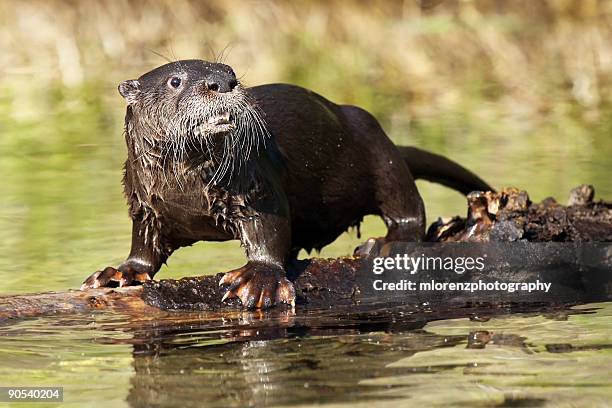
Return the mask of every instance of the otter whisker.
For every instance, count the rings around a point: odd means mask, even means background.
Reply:
[[[245,178],[238,176],[248,170],[248,164],[257,154],[270,136],[260,110],[255,102],[239,84],[230,92],[209,94],[207,93],[195,94],[188,98],[184,98],[176,105],[177,111],[173,112],[163,109],[152,101],[143,100],[143,107],[154,112],[146,118],[156,118],[156,123],[139,123],[138,125],[151,130],[142,134],[151,135],[150,140],[139,140],[135,161],[147,161],[149,167],[157,166],[168,171],[161,171],[159,177],[166,186],[169,182],[167,174],[171,174],[174,183],[182,190],[189,185],[188,177],[190,173],[199,172],[206,181],[206,189],[213,185],[230,185],[236,179],[241,180]],[[204,81],[191,88],[196,92],[202,92]],[[172,127],[164,129],[163,124],[174,123]]]

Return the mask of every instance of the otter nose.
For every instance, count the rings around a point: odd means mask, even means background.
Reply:
[[[206,81],[206,85],[207,89],[214,92],[218,92],[223,93],[232,91],[238,84],[237,80],[232,77],[224,77],[216,76],[211,78]]]

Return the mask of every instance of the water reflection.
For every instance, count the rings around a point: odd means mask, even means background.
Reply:
[[[0,328],[0,375],[8,385],[43,384],[65,386],[66,406],[105,403],[115,406],[151,407],[307,405],[315,403],[365,405],[376,407],[407,403],[426,406],[463,403],[469,406],[502,404],[553,405],[573,393],[582,407],[600,404],[612,397],[612,368],[608,363],[612,340],[606,328],[612,313],[612,302],[575,308],[479,309],[461,308],[443,311],[380,305],[362,305],[317,309],[299,308],[295,314],[288,311],[205,313],[164,313],[129,316],[111,312],[100,312],[87,316],[61,316],[6,322]]]
[[[455,347],[484,348],[488,345],[518,348],[528,354],[532,353],[524,337],[518,334],[481,331],[452,335],[441,335],[423,329],[429,321],[441,318],[438,314],[406,308],[380,309],[366,307],[348,308],[341,310],[308,310],[295,313],[279,311],[250,313],[241,311],[234,318],[179,325],[167,324],[134,332],[134,369],[128,400],[133,407],[170,406],[181,400],[181,406],[197,406],[206,400],[206,405],[233,406],[257,406],[358,401],[374,401],[383,407],[387,400],[409,398],[411,387],[407,384],[399,386],[385,383],[367,384],[367,380],[383,377],[399,378],[420,373],[433,373],[453,369],[456,365],[413,367],[393,367],[393,363],[419,352]],[[445,311],[446,317],[483,315],[481,310]],[[394,396],[385,396],[384,391],[395,388]],[[550,319],[560,312],[548,313]]]
[[[387,364],[422,350],[455,345],[464,340],[465,336],[438,336],[420,330],[427,323],[423,316],[411,317],[408,311],[397,310],[379,315],[374,311],[372,321],[368,321],[364,311],[305,311],[296,315],[290,312],[242,313],[234,319],[184,327],[160,327],[135,333],[134,358],[135,375],[132,379],[128,400],[133,407],[170,406],[178,401],[186,401],[183,406],[197,406],[201,401],[226,406],[255,406],[291,404],[305,404],[315,400],[321,402],[364,400],[369,399],[383,401],[377,396],[371,395],[371,391],[388,388],[383,385],[360,387],[359,382],[364,379],[405,374],[413,370],[385,368]]]

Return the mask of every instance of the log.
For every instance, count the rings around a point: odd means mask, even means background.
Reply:
[[[192,277],[176,280],[168,279],[151,282],[141,286],[118,288],[100,288],[83,291],[77,290],[0,297],[0,323],[10,319],[45,316],[61,314],[85,314],[99,310],[110,309],[132,315],[158,314],[163,310],[223,312],[241,310],[240,301],[236,299],[220,302],[226,290],[218,285],[223,273],[210,276]],[[293,265],[290,276],[300,296],[300,302],[316,305],[346,304],[351,303],[357,288],[355,274],[359,266],[363,265],[364,261],[356,256],[329,260],[317,259],[301,261]]]
[[[323,307],[369,303],[378,304],[451,305],[541,303],[576,303],[612,299],[612,260],[610,256],[612,236],[612,203],[593,200],[594,188],[585,185],[573,189],[567,205],[562,205],[550,198],[533,204],[525,191],[509,188],[496,192],[475,192],[468,195],[468,216],[438,220],[429,227],[425,243],[385,243],[380,239],[370,239],[359,249],[358,256],[333,259],[314,259],[299,261],[290,266],[289,275],[296,288],[298,304],[310,307]],[[210,313],[227,313],[241,309],[239,301],[220,302],[225,290],[217,286],[222,274],[210,276],[154,281],[139,287],[97,289],[0,297],[0,320],[61,314],[83,314],[98,310],[111,309],[133,315],[154,315],[172,311],[204,311]],[[373,263],[375,258],[407,254],[411,256],[450,256],[475,255],[488,252],[490,260],[484,270],[460,274],[437,271],[422,272],[413,278],[416,283],[437,279],[457,283],[503,280],[526,282],[545,280],[554,284],[550,293],[495,293],[487,294],[440,291],[427,293],[419,292],[381,292],[373,289]],[[400,270],[385,271],[385,279],[400,280],[406,277]]]
[[[11,319],[54,315],[59,314],[80,314],[89,313],[94,310],[111,308],[120,311],[124,310],[134,314],[137,310],[143,309],[147,305],[141,300],[142,287],[106,288],[92,289],[87,291],[73,290],[62,292],[51,292],[31,294],[0,296],[0,322]]]
[[[566,206],[560,205],[552,196],[539,203],[532,203],[527,192],[513,188],[506,188],[498,192],[474,192],[467,195],[468,213],[466,218],[457,216],[449,219],[439,219],[429,227],[426,240],[433,242],[486,242],[490,241],[507,242],[522,240],[532,242],[612,242],[612,202],[594,201],[595,189],[589,185],[581,185],[571,190]]]

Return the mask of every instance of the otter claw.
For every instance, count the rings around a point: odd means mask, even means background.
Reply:
[[[102,271],[97,271],[85,280],[80,287],[81,291],[85,290],[89,288],[97,288],[99,284],[97,280]]]
[[[227,290],[220,301],[224,302],[228,299],[238,297],[241,301],[244,308],[251,309],[255,308],[262,309],[269,308],[277,304],[285,303],[295,307],[295,291],[291,282],[284,277],[284,271],[280,267],[257,262],[250,262],[245,266],[225,274],[220,281],[220,286],[229,285]]]
[[[86,290],[91,288],[110,287],[123,287],[137,284],[141,284],[152,279],[147,272],[138,271],[129,266],[123,266],[118,269],[112,267],[108,267],[103,270],[95,272],[84,281],[79,290]]]
[[[219,286],[222,286],[230,283],[231,281],[230,276],[232,272],[226,272],[222,277],[219,282]]]

